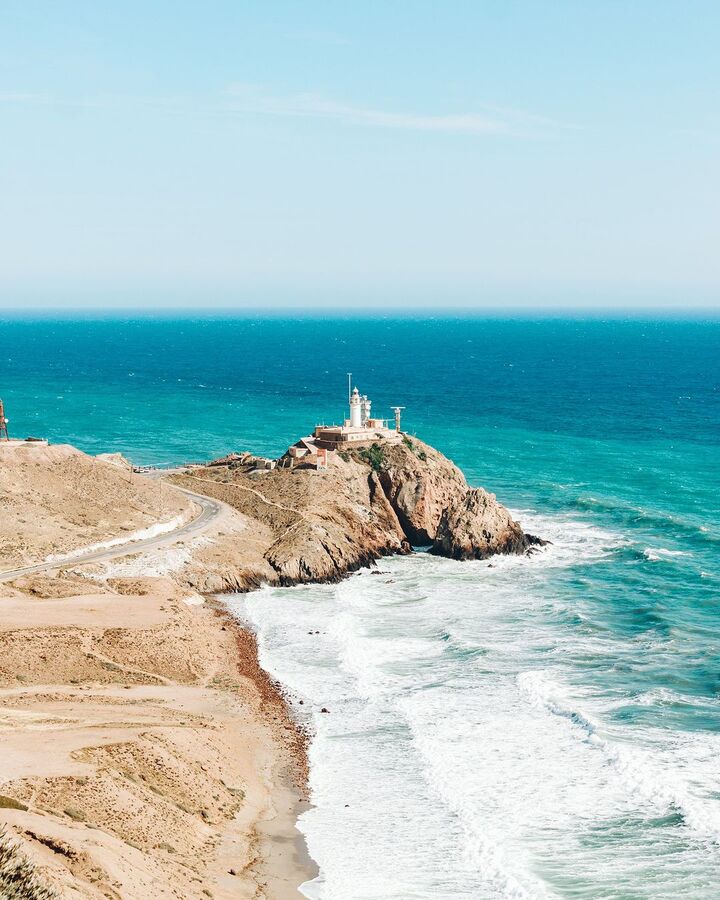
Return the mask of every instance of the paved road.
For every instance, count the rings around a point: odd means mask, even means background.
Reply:
[[[0,572],[0,582],[10,581],[21,576],[38,573],[67,566],[75,567],[82,564],[105,561],[135,553],[141,550],[153,549],[163,546],[171,545],[185,538],[193,537],[207,529],[221,513],[223,506],[219,501],[178,487],[202,509],[196,518],[173,531],[155,537],[129,542],[110,548],[102,549],[67,558]]]

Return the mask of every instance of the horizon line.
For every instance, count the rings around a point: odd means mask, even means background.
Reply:
[[[205,307],[188,304],[148,308],[117,305],[101,309],[78,306],[20,308],[16,307],[0,308],[0,319],[66,318],[70,317],[142,319],[189,318],[198,319],[284,318],[363,319],[414,318],[430,319],[473,318],[513,319],[517,318],[628,319],[720,319],[720,307],[671,305],[650,308],[645,306],[617,306],[593,307],[556,305],[503,307],[499,305],[482,307],[456,306],[434,307],[430,306],[369,308],[351,307],[345,310],[330,309],[322,305],[302,307],[286,306]]]

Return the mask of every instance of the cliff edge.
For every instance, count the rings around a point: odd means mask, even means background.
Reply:
[[[186,573],[191,584],[200,591],[249,590],[262,583],[284,586],[310,582],[332,582],[387,555],[410,552],[413,546],[430,547],[432,553],[456,559],[483,559],[495,554],[524,554],[544,541],[524,533],[521,527],[491,493],[469,487],[461,470],[441,453],[418,439],[398,435],[397,440],[377,442],[368,446],[344,449],[328,454],[327,469],[318,470],[313,462],[301,462],[290,467],[258,468],[258,460],[246,454],[232,455],[172,477],[174,483],[221,500],[238,510],[245,519],[247,540],[225,551],[225,571],[220,573],[202,553],[194,555],[192,572]]]

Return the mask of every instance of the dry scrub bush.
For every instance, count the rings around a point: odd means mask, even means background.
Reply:
[[[57,900],[58,896],[54,890],[43,884],[36,873],[34,864],[25,857],[3,829],[0,829],[0,897],[4,900]]]

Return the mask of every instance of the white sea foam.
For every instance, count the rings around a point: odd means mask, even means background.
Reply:
[[[673,831],[673,863],[699,873],[697,883],[708,884],[714,863],[686,841],[714,842],[719,826],[711,790],[715,783],[714,762],[720,749],[713,736],[683,737],[667,730],[643,731],[637,744],[619,727],[610,730],[603,721],[618,699],[597,697],[592,686],[579,687],[568,680],[568,655],[601,660],[609,649],[607,633],[590,627],[570,630],[558,623],[563,612],[581,613],[582,599],[556,596],[552,587],[563,570],[606,563],[628,542],[614,532],[523,512],[523,528],[554,541],[536,555],[461,564],[423,554],[382,561],[383,575],[359,574],[339,585],[261,591],[232,601],[236,609],[258,629],[261,662],[299,698],[315,732],[310,751],[313,808],[301,816],[300,826],[322,873],[303,893],[318,900],[379,900],[383,898],[512,898],[611,895],[619,882],[639,896],[676,897],[678,884],[657,862],[658,843],[651,823],[664,815],[680,815],[683,827]]]
[[[658,742],[659,734],[643,748],[622,743],[601,732],[600,727],[591,714],[570,697],[568,690],[558,683],[545,671],[522,672],[518,677],[518,683],[534,704],[564,718],[579,731],[580,739],[599,750],[628,790],[656,808],[660,815],[677,811],[698,837],[720,843],[720,806],[714,797],[715,775],[713,771],[706,772],[705,785],[698,783],[698,775],[702,774],[697,765],[692,768],[695,785],[688,782],[686,761],[690,755],[696,764],[702,759],[716,759],[720,753],[720,735],[676,735],[671,742]],[[639,702],[676,701],[682,697],[674,692],[657,691],[652,698],[646,696]]]
[[[676,557],[691,555],[688,551],[675,550],[664,548],[647,548],[642,552],[646,558],[651,561],[660,561]]]

